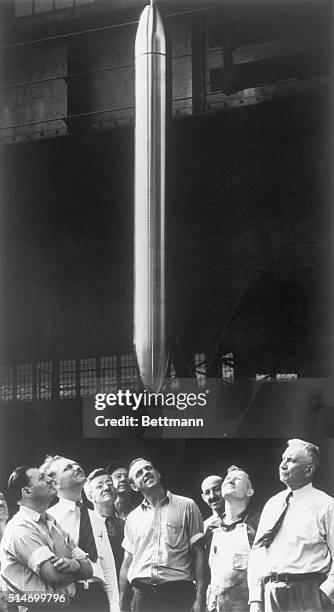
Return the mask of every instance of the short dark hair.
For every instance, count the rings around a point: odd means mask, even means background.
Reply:
[[[63,456],[57,455],[51,456],[53,455],[46,455],[45,459],[42,465],[40,466],[40,470],[44,472],[49,476],[53,478],[55,477],[56,473],[56,472],[53,467],[55,462],[64,458]]]
[[[118,459],[109,463],[106,468],[106,472],[111,475],[114,472],[118,469],[123,468],[124,468],[128,471],[129,471],[128,462],[124,460],[124,462],[122,459]]]
[[[27,475],[27,471],[32,468],[30,468],[25,465],[16,468],[12,473],[9,478],[8,483],[8,491],[10,496],[16,503],[22,499],[22,489],[30,484],[30,480]]]

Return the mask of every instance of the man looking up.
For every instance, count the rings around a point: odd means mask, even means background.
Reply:
[[[198,508],[193,500],[173,494],[163,488],[160,474],[148,460],[139,457],[130,464],[129,475],[132,488],[143,495],[144,500],[126,519],[123,545],[125,552],[120,577],[120,592],[121,608],[124,608],[123,600],[127,582],[131,583],[133,590],[132,612],[202,612],[205,608],[205,568],[203,544],[203,522]]]
[[[298,611],[319,612],[323,610],[333,609],[334,595],[334,499],[323,492],[313,487],[312,482],[319,460],[319,450],[317,446],[298,439],[288,440],[288,445],[282,456],[282,460],[279,467],[279,476],[286,489],[269,499],[262,512],[253,548],[250,557],[248,574],[250,607],[251,612],[287,612]]]
[[[88,475],[84,489],[87,497],[93,504],[95,512],[102,518],[106,526],[109,540],[113,553],[115,562],[117,577],[119,573],[123,558],[123,550],[122,545],[124,530],[124,523],[122,519],[116,516],[114,504],[116,498],[116,494],[111,477],[104,468],[97,468]]]
[[[76,547],[72,539],[46,511],[50,501],[57,495],[52,479],[35,467],[20,466],[14,470],[9,479],[8,488],[9,493],[19,506],[19,510],[7,524],[0,547],[1,581],[2,590],[14,594],[18,597],[39,594],[38,608],[40,612],[44,611],[42,595],[51,597],[50,605],[46,609],[50,612],[55,609],[59,610],[56,604],[60,595],[67,600],[72,599],[75,593],[75,581],[91,578],[92,568],[85,552]],[[29,599],[23,599],[17,602],[24,606]]]
[[[108,465],[106,469],[107,473],[110,474],[116,493],[116,498],[114,503],[116,516],[120,517],[124,522],[129,513],[137,506],[133,498],[134,494],[131,488],[128,476],[128,467],[126,462],[122,460],[115,460]]]
[[[78,583],[76,596],[73,601],[72,608],[79,612],[85,611],[90,612],[119,612],[119,606],[118,587],[114,560],[104,522],[99,515],[82,504],[81,495],[86,479],[84,471],[76,461],[58,455],[47,458],[42,467],[54,480],[59,500],[56,504],[49,509],[50,514],[55,517],[59,524],[71,534],[74,540],[88,554],[93,566],[93,575],[90,580]]]
[[[211,572],[211,579],[207,595],[207,611],[232,612],[248,612],[248,601],[247,568],[249,555],[254,539],[259,518],[259,515],[250,510],[249,503],[254,493],[253,486],[247,473],[233,464],[228,470],[221,487],[222,498],[225,502],[225,511],[212,528],[212,536],[209,554],[209,564]]]

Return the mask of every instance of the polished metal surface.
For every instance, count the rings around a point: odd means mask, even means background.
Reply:
[[[134,342],[139,369],[143,385],[149,390],[158,392],[162,386],[167,366],[165,295],[165,160],[166,138],[166,46],[163,22],[156,3],[151,0],[151,4],[145,7],[140,17],[135,45],[135,219]]]

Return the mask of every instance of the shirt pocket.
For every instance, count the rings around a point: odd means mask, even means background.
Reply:
[[[246,570],[248,562],[249,554],[249,552],[245,551],[236,551],[233,555],[233,561],[232,559],[233,569],[238,570]]]
[[[183,525],[181,524],[173,523],[167,523],[166,526],[166,542],[167,546],[171,548],[175,548],[179,547],[182,542],[183,536]]]

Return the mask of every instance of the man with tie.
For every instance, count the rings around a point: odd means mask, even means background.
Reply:
[[[6,525],[0,548],[1,580],[1,590],[7,593],[8,599],[12,598],[26,610],[30,609],[30,602],[35,599],[35,605],[31,605],[31,610],[37,606],[40,612],[58,610],[60,605],[66,607],[75,594],[75,583],[79,580],[87,580],[92,576],[93,570],[85,552],[76,546],[72,539],[46,511],[51,500],[55,498],[56,492],[52,479],[35,467],[20,466],[14,470],[9,479],[8,488],[9,494],[19,506],[19,510]],[[44,601],[48,601],[48,605],[43,606]]]
[[[62,527],[70,533],[75,541],[88,555],[93,567],[93,576],[87,581],[78,582],[76,595],[72,604],[72,608],[76,612],[119,612],[119,600],[117,580],[114,558],[111,550],[105,525],[102,519],[94,511],[87,508],[82,502],[81,497],[83,487],[86,481],[85,473],[79,464],[75,461],[57,455],[53,457],[47,457],[41,468],[53,478],[59,499],[58,503],[51,507],[49,511]]]
[[[106,526],[107,531],[115,562],[117,577],[122,563],[124,552],[122,546],[124,531],[124,522],[120,517],[116,516],[114,504],[116,497],[116,493],[111,476],[106,471],[104,468],[97,468],[88,475],[84,488],[86,496],[92,503],[95,511],[103,520]]]
[[[315,612],[333,609],[334,595],[334,499],[311,485],[319,460],[319,450],[317,446],[298,439],[289,440],[279,468],[280,481],[286,486],[286,490],[269,499],[263,510],[249,562],[248,573],[250,612]]]

